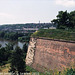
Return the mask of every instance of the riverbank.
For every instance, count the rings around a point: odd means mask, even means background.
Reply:
[[[0,43],[3,48],[4,46],[5,48],[6,44],[12,43],[14,45],[14,49],[17,45],[18,46],[22,49],[23,45],[27,42],[22,42],[15,40],[17,41],[8,40],[4,39],[0,39]]]
[[[30,37],[31,33],[22,33],[14,32],[10,32],[0,31],[0,39],[10,40],[11,41],[18,41],[25,42],[29,42]]]

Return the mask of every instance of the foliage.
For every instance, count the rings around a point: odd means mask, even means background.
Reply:
[[[23,51],[17,46],[15,49],[15,50],[12,55],[11,58],[11,67],[10,71],[14,72],[18,71],[18,73],[23,72],[21,73],[25,72],[25,62],[23,58]]]
[[[4,44],[6,45],[5,49],[8,50],[13,50],[14,44],[15,43],[7,43],[9,44]]]
[[[5,64],[6,64],[6,62],[8,59],[8,55],[6,50],[4,49],[6,48],[1,48],[0,51],[0,66],[1,66]]]
[[[13,40],[11,41],[15,40],[27,42],[29,42],[30,37],[31,33],[24,33],[26,34],[22,33],[14,32],[10,32],[0,31],[0,38],[8,40]]]
[[[59,72],[56,68],[53,72],[53,70],[50,70],[50,72],[46,71],[43,73],[37,71],[29,66],[26,66],[26,71],[34,72],[38,72],[39,74],[40,75],[74,75],[75,73],[75,69],[71,68],[72,69],[66,68],[64,70],[60,71]]]
[[[27,53],[27,49],[28,49],[26,42],[23,46],[23,49],[24,53]]]
[[[8,32],[10,33],[5,33],[4,37],[5,39],[16,40],[18,39],[18,33]]]
[[[18,40],[21,41],[25,42],[29,42],[30,36],[21,36],[23,37],[19,37]]]
[[[26,71],[32,73],[32,72],[37,73],[38,72],[39,74],[40,75],[46,75],[43,73],[39,72],[29,66],[26,66]]]
[[[0,45],[0,49],[2,47],[1,43]]]
[[[26,42],[23,46],[22,51],[23,49],[23,53],[25,59],[26,58],[26,54],[28,49],[28,46]]]
[[[33,37],[44,37],[54,39],[60,39],[72,41],[75,41],[75,32],[71,31],[63,30],[65,31],[57,29],[56,30],[54,29],[42,29],[36,32],[31,35]]]
[[[6,63],[10,63],[11,64],[10,68],[12,68],[9,70],[15,72],[18,71],[18,73],[23,72],[21,73],[25,72],[25,65],[26,67],[25,63],[25,59],[27,50],[27,46],[26,48],[27,44],[26,43],[23,47],[23,49],[21,49],[17,46],[14,51],[13,45],[14,47],[14,44],[12,43],[8,43],[8,45],[7,43],[5,47],[0,47],[0,66],[3,67],[3,65],[8,64]],[[1,67],[0,70],[2,70]],[[24,50],[24,48],[25,48],[25,49]],[[16,62],[16,63],[15,64],[15,62]]]
[[[67,68],[59,73],[61,74],[59,75],[74,75],[75,73],[75,69],[71,68],[72,69]]]
[[[13,48],[13,47],[12,43],[8,43],[7,45],[6,43],[6,47],[1,47],[0,50],[0,66],[5,65],[10,57],[11,57],[12,52]]]
[[[10,64],[6,64],[2,66],[0,66],[0,74],[2,72],[6,72],[7,73],[8,72],[10,68]]]
[[[16,32],[8,32],[0,31],[0,38],[8,39],[13,40],[17,40],[18,38],[18,33]]]
[[[56,25],[57,25],[58,30],[59,29],[63,29],[68,28],[66,29],[75,28],[75,11],[73,11],[69,13],[66,11],[59,11],[58,15],[57,16],[56,15],[57,19],[53,19],[51,22]]]
[[[3,38],[5,34],[5,32],[0,31],[0,37],[2,37]]]

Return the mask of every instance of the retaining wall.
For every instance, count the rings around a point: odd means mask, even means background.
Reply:
[[[75,42],[70,41],[56,40],[44,38],[31,38],[30,40],[30,44],[29,45],[27,54],[26,59],[26,64],[37,70],[41,72],[44,72],[46,70],[51,70],[58,69],[60,71],[64,68],[69,68],[74,67],[75,69]]]

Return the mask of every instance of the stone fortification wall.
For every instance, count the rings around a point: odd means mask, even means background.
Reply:
[[[30,41],[27,53],[26,60],[26,64],[30,66],[33,62],[34,60],[33,61],[34,55],[35,48],[36,44],[36,40],[37,42],[36,38],[31,38]]]
[[[59,71],[63,69],[64,68],[68,68],[75,67],[75,42],[63,41],[59,40],[55,40],[42,38],[31,38],[30,43],[28,49],[26,60],[26,64],[30,66],[39,71],[44,72],[45,70],[49,70],[52,69],[50,70],[58,69]]]

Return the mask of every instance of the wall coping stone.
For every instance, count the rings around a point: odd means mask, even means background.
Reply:
[[[64,42],[71,43],[75,43],[75,41],[72,41],[60,39],[55,39],[44,37],[29,37],[32,38],[40,39],[49,40],[55,41]]]

